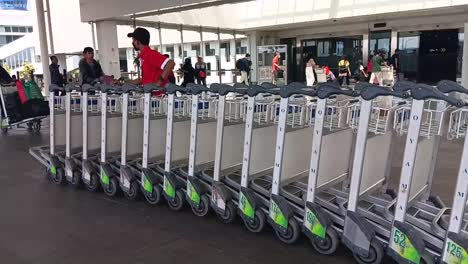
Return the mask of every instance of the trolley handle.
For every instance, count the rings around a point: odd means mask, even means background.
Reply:
[[[127,83],[123,84],[122,88],[122,92],[125,93],[129,93],[135,91],[139,90],[138,89],[138,86],[134,84],[130,83]]]
[[[458,107],[462,107],[466,104],[461,100],[456,99],[452,97],[445,95],[444,93],[437,89],[431,86],[423,84],[418,84],[418,86],[412,89],[411,94],[414,99],[419,100],[433,99],[442,100],[446,102],[451,105]]]
[[[438,89],[440,91],[447,94],[448,93],[454,92],[468,94],[468,89],[465,88],[461,85],[456,82],[447,80],[443,80],[438,83],[437,84],[436,86]]]
[[[169,94],[176,94],[174,93],[179,92],[183,94],[187,94],[191,91],[185,87],[180,86],[170,83],[166,86],[166,92]]]
[[[191,83],[190,82],[187,86],[187,87],[191,92],[191,94],[196,95],[201,94],[203,92],[217,92],[212,89],[210,89],[207,87],[203,85]]]
[[[413,82],[405,81],[399,81],[394,85],[393,90],[396,91],[405,92],[410,91],[414,88],[417,87],[417,84]]]
[[[143,87],[144,94],[145,93],[151,93],[155,91],[164,91],[164,88],[156,85],[154,84],[145,84]]]
[[[252,85],[247,91],[248,96],[250,97],[254,97],[262,93],[273,95],[279,95],[280,93],[280,89],[278,88],[266,88],[262,86],[256,85]]]
[[[68,92],[77,91],[81,91],[81,87],[73,84],[67,84],[64,89],[68,94]]]
[[[99,87],[102,93],[106,93],[116,91],[118,90],[117,87],[111,85],[105,84],[99,84]]]
[[[62,91],[63,91],[63,88],[55,84],[51,84],[49,87],[49,92]]]
[[[359,96],[359,92],[351,90],[343,89],[339,86],[335,84],[327,83],[323,83],[325,84],[321,84],[318,86],[316,94],[318,98],[323,99],[331,98],[336,95],[344,95],[352,97],[356,97]]]
[[[356,90],[359,90],[361,98],[367,101],[369,101],[381,96],[393,96],[401,98],[405,98],[409,97],[409,93],[405,91],[395,91],[391,90],[387,87],[386,87],[375,85],[368,83],[358,83],[356,86]]]
[[[275,89],[279,87],[274,84],[270,82],[263,82],[260,86],[265,88],[268,89]]]
[[[307,86],[303,84],[297,83],[291,83],[291,84],[284,86],[280,88],[280,96],[283,98],[288,98],[292,96],[299,95],[303,95],[315,97],[316,95],[316,91]]]
[[[89,84],[84,84],[81,86],[81,90],[84,92],[94,91],[95,90],[99,90],[99,87],[98,86],[94,86]]]
[[[213,91],[217,91],[218,92],[220,96],[225,96],[229,93],[236,93],[240,95],[244,95],[247,94],[247,88],[240,88],[240,86],[238,85],[233,86],[235,87],[226,84],[222,84],[214,83],[215,84],[211,84],[210,89],[211,87]]]

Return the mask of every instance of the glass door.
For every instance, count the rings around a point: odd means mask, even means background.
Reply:
[[[373,55],[379,50],[383,50],[384,52],[384,59],[387,60],[391,55],[391,31],[373,31],[375,32],[370,32],[369,51],[369,55]]]

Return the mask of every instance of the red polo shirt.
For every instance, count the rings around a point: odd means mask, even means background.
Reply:
[[[155,83],[159,81],[159,79],[163,72],[163,70],[170,58],[167,58],[163,55],[157,51],[152,49],[148,45],[141,50],[139,57],[140,57],[140,64],[142,72],[142,83],[143,85],[151,83]],[[167,77],[161,84],[162,87],[166,87],[165,86],[169,81]]]

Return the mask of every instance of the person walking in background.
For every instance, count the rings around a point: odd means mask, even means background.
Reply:
[[[395,81],[400,81],[401,66],[400,57],[400,50],[398,49],[396,49],[390,60],[390,63],[393,67],[394,73],[395,71],[395,77],[396,75]]]
[[[51,77],[51,83],[56,85],[60,87],[63,87],[64,82],[62,73],[61,75],[60,73],[60,69],[59,71],[60,65],[58,65],[58,60],[56,56],[51,56],[50,59],[51,60],[51,64],[49,65],[49,69]]]
[[[176,80],[175,75],[173,69],[169,74],[168,79],[169,83],[175,84],[176,82]],[[168,59],[170,59],[170,55],[168,54],[164,54],[164,56]]]
[[[307,61],[305,69],[306,79],[306,85],[309,86],[313,86],[316,80],[315,81],[315,76],[314,72],[316,65],[316,64],[312,56],[310,56]]]
[[[281,70],[279,63],[280,63],[280,59],[281,57],[280,52],[276,51],[275,54],[275,55],[272,60],[272,71],[273,75],[272,79],[272,83],[276,85],[277,84],[277,80],[279,75],[279,73]]]
[[[350,64],[346,56],[342,56],[342,57],[338,64],[339,76],[339,82],[340,86],[342,86],[345,79],[346,79],[346,85],[350,86],[350,81],[349,79],[351,75]]]
[[[381,68],[382,65],[384,65],[384,61],[382,57],[382,51],[377,51],[375,55],[372,60],[372,73],[370,78],[369,83],[373,84],[375,79],[376,79],[380,86],[383,86],[383,76]]]
[[[184,64],[182,68],[183,76],[184,74],[184,79],[182,85],[184,88],[189,83],[194,83],[195,81],[195,76],[196,72],[192,65],[191,60],[190,58],[186,58]]]
[[[100,78],[104,76],[104,74],[100,64],[94,58],[94,49],[90,47],[86,47],[83,51],[83,58],[79,61],[80,79],[81,85],[86,84],[94,85],[100,81]]]
[[[141,72],[142,70],[141,78],[131,81],[132,83],[145,85],[146,84],[153,84],[164,88],[169,81],[168,78],[172,72],[175,64],[174,61],[166,57],[157,51],[149,47],[150,39],[150,33],[145,28],[137,28],[131,33],[127,34],[127,37],[132,38],[132,44],[135,50],[140,51],[139,57],[141,62]],[[163,95],[165,91],[155,91],[152,95]]]
[[[368,76],[365,68],[363,64],[362,60],[360,60],[359,63],[358,81],[359,82],[366,82],[368,78]]]
[[[372,61],[373,59],[373,55],[369,55],[367,65],[367,81],[370,81],[373,69],[373,65]]]
[[[236,67],[240,72],[241,76],[241,78],[240,82],[245,84],[249,86],[249,82],[250,68],[251,61],[249,60],[251,59],[250,54],[245,54],[247,55],[243,58],[238,60]]]
[[[207,68],[206,64],[203,59],[204,58],[200,56],[197,58],[197,62],[195,65],[196,79],[198,84],[202,84],[202,85],[206,86]]]

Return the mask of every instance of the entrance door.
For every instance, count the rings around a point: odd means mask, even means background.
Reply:
[[[449,80],[456,81],[457,67],[458,32],[456,28],[455,30],[422,31],[420,35],[420,43],[419,70],[418,81],[423,83],[434,84],[441,80]]]
[[[287,45],[287,77],[288,83],[298,81],[298,75],[297,77],[298,69],[297,70],[298,65],[296,59],[296,55],[297,51],[296,46],[296,38],[289,38],[285,39],[280,39],[280,44],[285,45]]]
[[[384,51],[384,59],[388,59],[390,57],[391,49],[394,47],[391,47],[391,31],[373,31],[375,32],[370,32],[369,51],[370,56],[371,55],[375,55],[376,51],[380,50]]]

